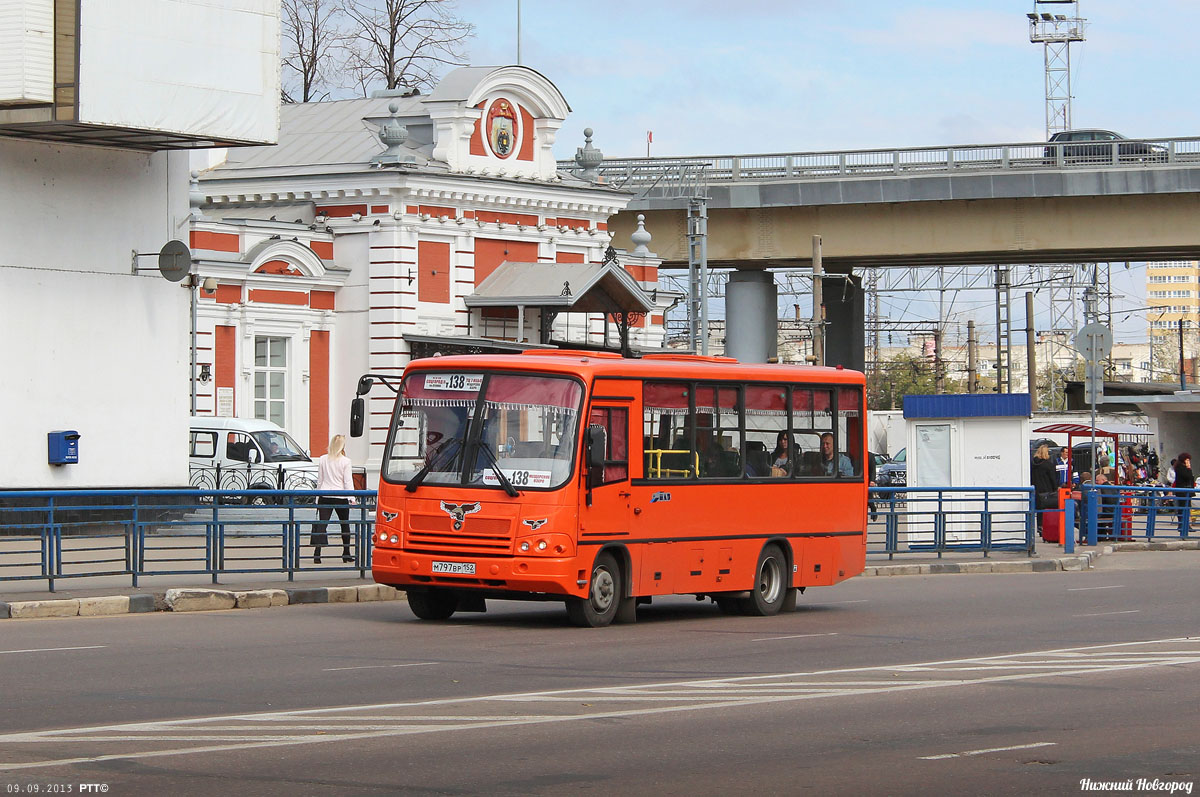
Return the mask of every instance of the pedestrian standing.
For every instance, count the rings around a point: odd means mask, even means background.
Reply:
[[[1060,486],[1067,486],[1070,482],[1068,468],[1067,450],[1065,446],[1061,446],[1058,452],[1058,458],[1056,462],[1055,467],[1058,477],[1058,482]]]
[[[1054,464],[1050,461],[1049,447],[1045,444],[1041,444],[1036,450],[1031,465],[1031,482],[1035,490],[1035,507],[1037,511],[1037,524],[1040,531],[1042,529],[1044,511],[1058,509],[1058,479]]]
[[[353,562],[354,558],[351,551],[351,532],[349,522],[349,505],[358,501],[355,497],[320,495],[317,502],[318,521],[312,525],[311,542],[314,549],[313,563],[321,563],[321,547],[328,545],[327,526],[331,515],[336,511],[342,530],[343,562]],[[318,471],[317,490],[353,490],[352,462],[344,453],[345,435],[333,435],[329,443],[328,453],[318,458]]]
[[[1195,478],[1191,466],[1190,453],[1184,452],[1179,454],[1175,461],[1175,482],[1177,506],[1180,513],[1179,524],[1182,530],[1190,508],[1192,491],[1195,487]]]

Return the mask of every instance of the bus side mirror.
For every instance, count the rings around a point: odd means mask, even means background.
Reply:
[[[370,376],[362,376],[359,380],[356,389],[356,396],[362,396],[367,394],[373,386],[375,380]]]
[[[350,431],[350,436],[356,438],[362,436],[364,428],[365,406],[365,400],[360,397],[356,397],[351,404]]]
[[[607,436],[606,429],[599,425],[588,425],[586,441],[586,462],[589,482],[602,482],[607,448]]]

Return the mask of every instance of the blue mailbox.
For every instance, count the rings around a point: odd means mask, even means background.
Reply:
[[[61,430],[48,432],[48,463],[54,465],[78,463],[80,432],[73,430]]]

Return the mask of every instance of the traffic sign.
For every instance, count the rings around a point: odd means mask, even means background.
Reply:
[[[1086,361],[1093,362],[1107,358],[1111,351],[1113,342],[1113,336],[1111,330],[1099,323],[1092,323],[1084,326],[1077,333],[1075,339],[1075,347]]]

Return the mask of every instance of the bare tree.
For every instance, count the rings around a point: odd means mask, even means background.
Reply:
[[[464,44],[473,34],[474,26],[455,16],[452,0],[342,0],[347,19],[346,74],[365,96],[367,86],[381,82],[388,88],[428,89],[436,85],[443,67],[467,64]]]
[[[327,98],[329,93],[327,89],[339,67],[334,57],[339,53],[344,34],[339,28],[342,12],[335,0],[282,0],[281,17],[284,80],[281,91],[283,102],[308,102]]]

